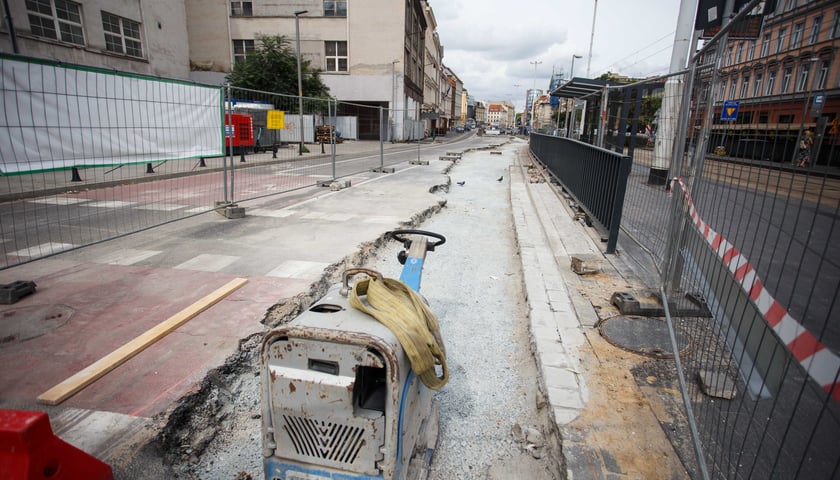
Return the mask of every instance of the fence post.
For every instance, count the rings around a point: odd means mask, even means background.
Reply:
[[[383,134],[384,116],[384,112],[383,107],[380,106],[380,164],[380,169],[384,169],[384,149]]]
[[[328,116],[327,114],[328,119],[332,119],[332,125],[330,129],[330,140],[333,146],[332,151],[335,152],[334,146],[334,142],[335,130],[337,125],[337,121],[332,115],[331,101],[327,97]],[[333,182],[337,179],[336,174],[336,167],[335,156],[333,152],[333,154],[331,159],[332,177]],[[323,142],[322,147],[323,149]]]
[[[224,108],[224,119],[225,119],[223,127],[224,137],[224,142],[223,147],[225,150],[225,154],[223,157],[223,188],[224,194],[223,203],[229,203],[228,188],[228,172],[227,168],[228,162],[227,156],[230,152],[232,156],[231,139],[231,135],[228,130],[228,125],[232,125],[230,106],[230,84],[227,82],[223,88]]]
[[[336,136],[337,120],[338,100],[339,99],[335,98],[335,106],[333,110],[334,118],[333,122],[334,126],[331,130],[330,138],[331,146],[331,160],[333,167],[333,176],[335,179],[336,157]],[[328,100],[328,109],[329,107],[329,98]]]
[[[629,156],[622,156],[620,161],[618,173],[616,180],[616,187],[615,196],[612,200],[611,224],[608,226],[609,234],[606,252],[608,254],[614,254],[616,250],[618,236],[620,228],[627,183],[633,162]]]

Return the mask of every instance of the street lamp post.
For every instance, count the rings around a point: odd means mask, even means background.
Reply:
[[[294,11],[295,21],[297,56],[297,72],[298,88],[299,110],[300,144],[299,142],[299,155],[303,155],[304,130],[303,125],[304,124],[303,117],[303,100],[302,83],[301,60],[300,34],[299,23],[299,16],[308,12],[308,10]]]
[[[570,112],[568,102],[567,103],[566,127],[567,129],[567,137],[571,136],[570,117]],[[579,59],[583,57],[580,55],[573,54],[572,59],[570,73],[570,81],[573,80],[574,67],[575,59]],[[574,105],[574,99],[573,102]]]

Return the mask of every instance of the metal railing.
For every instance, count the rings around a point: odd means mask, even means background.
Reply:
[[[553,176],[574,198],[577,202],[607,235],[607,254],[615,252],[622,215],[627,180],[631,167],[631,162],[629,157],[574,140],[537,134],[532,134],[530,138],[530,150]]]

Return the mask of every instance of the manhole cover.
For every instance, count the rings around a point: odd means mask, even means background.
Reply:
[[[63,325],[73,316],[74,310],[68,306],[58,305],[35,305],[31,306],[0,310],[0,346],[7,344],[25,341],[39,336]]]
[[[673,351],[666,319],[651,317],[617,316],[602,321],[599,326],[599,332],[607,341],[617,347],[636,353],[657,358],[673,358]],[[689,346],[689,341],[678,330],[675,334],[681,356]]]

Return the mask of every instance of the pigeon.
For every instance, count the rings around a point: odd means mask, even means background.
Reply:
[[[466,181],[458,181],[460,182],[455,182],[460,186],[464,186],[465,182]]]
[[[499,182],[501,182],[503,180],[503,176],[501,176],[496,180]]]

